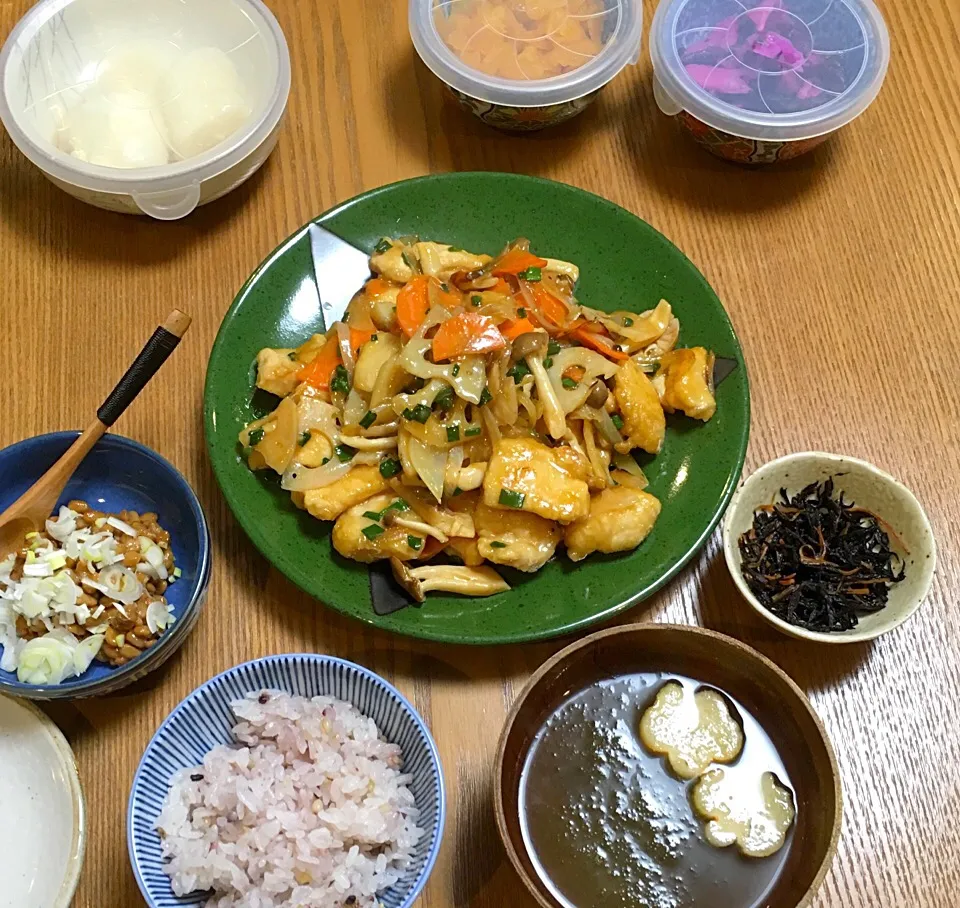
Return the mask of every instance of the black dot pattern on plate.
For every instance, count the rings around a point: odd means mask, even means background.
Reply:
[[[677,17],[673,37],[676,53],[689,78],[706,93],[734,108],[763,114],[784,115],[821,108],[843,97],[858,82],[868,57],[865,27],[844,0],[690,0]]]

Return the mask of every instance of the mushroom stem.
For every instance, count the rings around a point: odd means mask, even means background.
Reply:
[[[428,566],[412,569],[396,558],[391,558],[390,562],[395,579],[416,601],[423,602],[427,592],[434,591],[452,592],[463,595],[482,597],[509,590],[509,585],[490,567],[471,567],[455,565]]]
[[[526,362],[534,377],[540,401],[544,411],[543,416],[550,436],[555,439],[561,439],[567,431],[566,418],[549,377],[541,359],[537,357],[529,357]]]
[[[383,524],[386,526],[397,526],[434,537],[440,542],[444,544],[448,543],[449,537],[441,531],[427,523],[405,517],[396,512],[389,512],[383,516]]]

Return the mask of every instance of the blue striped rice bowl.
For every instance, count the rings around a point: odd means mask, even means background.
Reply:
[[[410,849],[410,859],[395,883],[377,896],[382,908],[409,908],[421,893],[437,859],[444,824],[445,802],[442,772],[436,747],[427,728],[408,701],[388,682],[361,666],[328,656],[304,654],[269,657],[240,665],[218,675],[191,693],[165,720],[147,747],[133,782],[127,817],[128,847],[133,871],[146,901],[153,908],[175,908],[206,903],[212,894],[208,891],[176,896],[165,868],[164,855],[156,825],[172,786],[180,793],[201,776],[186,778],[182,771],[199,766],[214,747],[235,744],[231,731],[238,721],[230,704],[263,689],[305,698],[324,697],[345,701],[374,722],[385,740],[400,747],[403,756],[402,773],[410,778],[408,785],[418,812],[415,823],[424,833]],[[170,804],[164,814],[170,849]],[[176,838],[175,847],[191,848],[191,843]],[[248,702],[251,712],[258,714],[257,699]],[[217,786],[209,779],[202,784]]]

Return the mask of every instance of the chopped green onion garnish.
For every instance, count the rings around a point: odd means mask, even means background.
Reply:
[[[480,435],[482,431],[482,427],[476,426],[466,429],[464,433],[465,437],[474,437]]]
[[[178,567],[176,567],[173,572],[173,574],[174,578],[179,579],[182,575],[182,570]]]
[[[475,306],[480,306],[482,303],[482,296],[478,294],[471,295],[471,303]]]
[[[503,542],[499,541],[494,541],[490,543],[490,547],[499,549],[501,548],[505,548],[507,544]]]
[[[383,534],[385,532],[384,528],[375,523],[362,529],[362,533],[368,540],[372,540]]]
[[[453,377],[457,377],[459,375],[460,371],[460,365],[455,363],[452,369],[452,375]]]
[[[352,460],[356,454],[356,450],[348,446],[340,444],[335,447],[335,452],[341,463],[346,463]]]
[[[458,486],[454,488],[453,495],[455,497],[460,495],[463,494],[463,490]]]
[[[525,307],[518,307],[517,312],[518,318],[522,319],[526,317],[527,313]]]
[[[379,522],[382,517],[382,512],[365,511],[363,515],[366,518],[375,522]]]
[[[525,361],[518,361],[507,371],[507,375],[512,376],[514,380],[515,384],[520,384],[523,379],[532,372]]]
[[[532,282],[542,281],[542,272],[540,267],[532,266],[520,272],[518,276],[523,279]]]
[[[449,291],[449,287],[447,283],[445,282],[441,282],[440,286],[442,291],[446,293],[450,292]]]
[[[480,397],[479,402],[479,406],[484,406],[492,400],[492,395],[487,387],[485,387]]]
[[[573,390],[577,388],[579,383],[573,379],[565,376],[566,377],[562,377],[561,382],[563,387],[568,390]]]
[[[374,333],[375,334],[372,334],[370,338],[370,342],[377,342],[378,340],[378,334]]]
[[[622,430],[624,424],[624,420],[620,414],[613,414],[610,419],[618,430]]]
[[[634,324],[634,320],[632,318],[628,317],[624,317],[623,321],[623,325],[628,327],[633,325]]]
[[[432,405],[433,410],[448,410],[453,406],[455,398],[455,393],[452,387],[446,386],[435,395]]]
[[[298,440],[299,446],[304,446],[309,443],[310,439],[310,435],[309,431],[308,431],[301,434]]]
[[[413,262],[405,250],[401,253],[402,259],[405,264],[412,269],[416,270]]]
[[[513,508],[522,508],[525,500],[525,494],[506,489],[502,489],[498,500],[500,505]]]
[[[402,465],[399,460],[391,458],[387,458],[380,462],[379,469],[380,473],[383,478],[388,479],[393,477],[402,471]]]
[[[264,429],[258,428],[249,433],[248,438],[248,443],[250,447],[254,447],[260,443],[263,439],[265,434]]]
[[[421,549],[423,545],[423,540],[422,538],[410,535],[407,538],[407,540],[409,547],[417,551]]]
[[[321,465],[325,465],[326,464],[330,461],[331,457],[324,457],[321,463]]]
[[[290,351],[292,352],[288,353],[288,358],[292,361],[296,361],[298,356],[297,351]]]
[[[367,411],[358,424],[363,428],[366,429],[373,425],[376,420],[376,414],[372,411]]]
[[[460,440],[460,427],[459,423],[452,424],[446,428],[446,433],[448,442],[455,442]]]
[[[389,240],[384,238],[379,241],[374,250],[376,254],[383,254],[391,248],[391,244]]]
[[[405,408],[402,414],[404,419],[417,422],[424,425],[428,420],[431,414],[431,409],[425,403],[419,403],[414,408]]]
[[[398,498],[384,509],[384,513],[387,511],[394,510],[399,512],[403,512],[409,510],[409,506],[405,500],[401,498]]]
[[[555,340],[551,339],[548,344],[548,355],[553,356],[557,355],[560,352],[561,348],[560,344]]]
[[[349,374],[343,365],[337,365],[330,381],[330,388],[331,392],[338,392],[346,394],[350,392],[350,385]]]
[[[554,361],[552,357],[547,357],[543,362],[544,367],[548,369],[552,367]]]

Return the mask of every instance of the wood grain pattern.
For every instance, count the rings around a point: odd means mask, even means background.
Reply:
[[[810,695],[835,743],[845,784],[846,810],[839,855],[815,904],[819,908],[954,908],[960,892],[960,697],[960,617],[954,597],[960,585],[960,391],[960,94],[949,87],[960,39],[960,5],[883,3],[894,43],[890,76],[878,101],[860,120],[811,155],[776,169],[749,171],[715,161],[678,133],[653,105],[648,59],[619,78],[583,116],[550,132],[519,138],[495,133],[457,108],[411,52],[403,0],[272,0],[292,45],[294,77],[290,114],[275,156],[248,186],[180,223],[166,225],[101,212],[69,199],[48,183],[0,135],[0,444],[85,422],[157,322],[175,304],[197,320],[175,357],[116,428],[169,457],[191,480],[207,510],[215,542],[214,577],[207,611],[180,655],[132,692],[49,711],[67,732],[79,758],[89,810],[89,848],[75,908],[122,908],[142,904],[126,859],[124,816],[129,786],[141,752],[164,715],[197,684],[236,662],[269,653],[312,650],[353,658],[395,681],[422,711],[436,736],[446,768],[451,809],[444,848],[420,908],[531,908],[496,839],[490,788],[498,732],[515,693],[534,668],[563,644],[463,650],[396,639],[340,618],[298,592],[253,550],[224,505],[208,466],[202,438],[201,397],[206,359],[222,315],[246,276],[277,243],[310,217],[366,188],[433,171],[480,169],[526,172],[569,182],[611,198],[659,227],[699,265],[726,304],[744,344],[753,390],[753,429],[747,469],[790,451],[818,448],[865,458],[903,478],[927,507],[940,546],[940,562],[932,596],[905,628],[871,645],[821,648],[785,638],[759,622],[738,598],[713,538],[692,568],[624,620],[698,622],[750,642],[781,665]],[[8,32],[31,0],[0,0],[0,35]]]

